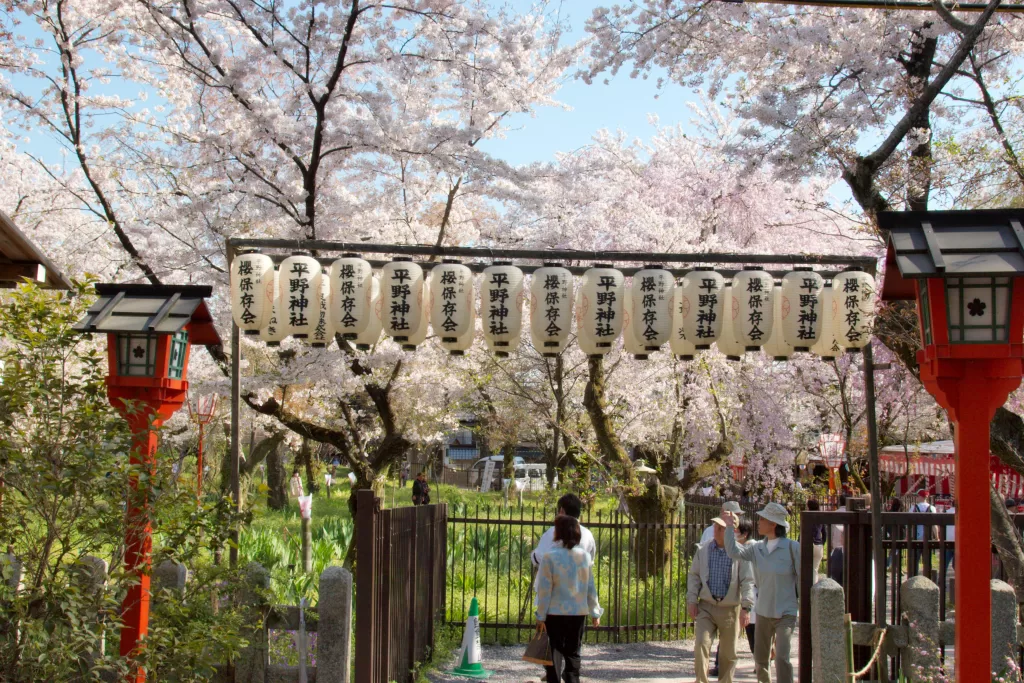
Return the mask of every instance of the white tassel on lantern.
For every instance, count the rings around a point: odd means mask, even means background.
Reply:
[[[473,274],[469,268],[457,261],[447,259],[431,270],[429,306],[431,326],[434,334],[443,343],[455,343],[471,329],[472,325],[471,311],[474,305]]]
[[[485,269],[482,276],[480,314],[485,342],[490,350],[498,357],[507,357],[520,343],[522,328],[523,281],[524,277],[522,270],[508,262],[495,262],[495,264]]]
[[[822,276],[806,267],[797,269],[786,274],[782,279],[781,292],[782,303],[780,320],[785,342],[792,347],[794,351],[808,351],[820,339],[823,319],[822,294],[824,283]]]
[[[724,294],[725,280],[722,275],[709,268],[698,268],[684,275],[680,289],[681,300],[680,305],[686,337],[694,343],[697,350],[706,350],[721,337],[724,319]]]
[[[275,297],[272,303],[270,315],[266,325],[260,332],[260,339],[269,347],[275,347],[279,346],[281,341],[287,337],[278,312],[280,297]],[[275,282],[279,277],[279,273],[276,269],[273,275]],[[275,290],[279,288],[279,284],[275,283]]]
[[[776,361],[785,361],[793,354],[793,347],[786,342],[783,327],[781,323],[782,317],[781,311],[783,303],[783,297],[780,290],[776,289],[776,295],[773,299],[773,304],[775,323],[773,327],[771,336],[762,348],[764,353]]]
[[[314,314],[314,325],[312,331],[305,340],[310,343],[313,348],[327,348],[334,340],[334,327],[332,323],[329,309],[330,289],[330,277],[321,277],[319,281],[321,292],[317,300],[318,309]]]
[[[330,269],[330,320],[335,330],[346,340],[354,340],[370,325],[371,311],[372,284],[373,277],[371,265],[356,254],[346,254],[341,258],[334,261]]]
[[[323,291],[321,284],[322,273],[319,261],[308,255],[295,254],[285,259],[280,266],[279,277],[280,294],[278,298],[280,305],[279,312],[285,333],[300,339],[304,339],[313,333],[319,314]]]
[[[379,342],[383,328],[383,310],[384,304],[379,281],[375,276],[371,280],[371,297],[369,321],[366,328],[356,336],[355,342],[357,350],[368,350]]]
[[[720,352],[725,355],[727,360],[734,361],[741,361],[747,347],[736,337],[736,324],[740,309],[739,302],[733,296],[733,287],[729,284],[723,289],[722,293],[724,312],[721,334],[716,344]]]
[[[674,291],[674,276],[667,270],[660,266],[652,266],[636,273],[632,279],[632,301],[635,314],[632,318],[633,334],[643,344],[648,352],[657,350],[670,339],[673,313],[672,306]]]
[[[692,360],[696,352],[696,348],[693,343],[688,340],[683,323],[683,313],[681,304],[684,300],[682,296],[682,286],[676,286],[671,303],[673,314],[673,320],[670,338],[670,347],[673,354],[680,360]]]
[[[838,345],[852,352],[861,349],[869,343],[874,321],[875,299],[875,279],[859,268],[851,268],[833,277],[833,296],[837,309],[835,335]]]
[[[578,324],[577,335],[591,341],[601,354],[608,353],[612,348],[615,341],[622,332],[625,291],[624,276],[620,271],[605,265],[599,265],[585,271],[580,288],[580,300],[577,318]]]
[[[566,346],[570,338],[574,298],[572,274],[569,270],[556,264],[546,263],[532,274],[530,286],[530,320],[531,338],[534,348],[545,357],[556,357]]]
[[[230,278],[232,298],[232,318],[245,335],[258,335],[269,322],[276,293],[273,260],[268,256],[257,253],[244,253],[236,256],[232,262]]]
[[[408,351],[415,351],[419,345],[425,341],[429,332],[429,316],[424,309],[422,316],[420,315],[417,327],[409,334],[401,344],[403,350]],[[430,298],[430,285],[429,281],[424,281],[422,288],[423,302],[429,302]],[[396,341],[399,337],[395,337]]]
[[[632,296],[633,292],[637,285],[635,278],[633,282],[627,290],[627,295],[624,304],[623,339],[624,352],[633,355],[636,360],[646,360],[649,358],[646,347],[642,341],[638,338],[634,321],[634,317],[636,310],[635,298]]]
[[[757,351],[770,338],[774,324],[773,304],[774,294],[774,281],[771,275],[761,267],[747,267],[734,277],[732,287],[732,295],[738,304],[738,313],[733,320],[735,338],[744,345],[746,351]]]
[[[836,316],[838,308],[833,296],[833,287],[831,283],[827,283],[822,290],[822,320],[820,336],[818,342],[811,347],[811,352],[825,360],[832,360],[843,350],[839,346],[835,337],[836,323]]]
[[[424,296],[425,280],[422,268],[407,257],[399,257],[383,266],[380,275],[380,286],[384,305],[382,316],[384,332],[400,343],[407,342],[411,336],[419,330],[421,322],[425,322],[429,316],[424,310],[426,300]]]

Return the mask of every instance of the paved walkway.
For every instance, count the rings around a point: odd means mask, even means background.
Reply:
[[[680,683],[694,681],[693,641],[677,641],[630,644],[605,644],[585,646],[583,654],[582,681],[596,682],[640,681],[644,683]],[[483,648],[483,661],[486,668],[495,671],[495,675],[488,680],[492,683],[536,683],[543,672],[539,666],[520,660],[525,646],[488,646]],[[752,656],[743,640],[740,646],[740,657],[734,682],[739,683],[756,683]],[[434,683],[464,683],[467,679],[435,672],[427,677]],[[796,665],[797,639],[794,633],[793,646],[794,665]],[[456,666],[454,660],[448,668]]]

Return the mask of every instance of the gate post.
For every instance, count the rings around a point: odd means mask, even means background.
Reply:
[[[379,622],[387,616],[379,614],[377,603],[379,573],[376,564],[377,517],[380,505],[380,501],[371,490],[364,489],[356,491],[355,543],[356,547],[356,652],[355,683],[377,683],[374,672],[380,664],[377,656],[375,635]]]
[[[871,528],[868,518],[867,500],[862,497],[852,497],[847,499],[847,511],[858,513],[856,520],[846,526],[844,549],[846,567],[845,588],[848,600],[848,610],[855,622],[870,623],[874,621],[871,607],[873,594],[870,588],[874,575],[872,568],[872,555],[873,547],[870,534]],[[854,661],[857,669],[864,667],[870,659],[871,649],[865,646],[856,646],[854,650]]]

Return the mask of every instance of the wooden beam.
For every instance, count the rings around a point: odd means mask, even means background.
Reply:
[[[46,283],[47,272],[45,266],[39,263],[33,262],[11,262],[9,263],[0,263],[0,282],[11,283],[20,283],[24,278],[37,283]]]

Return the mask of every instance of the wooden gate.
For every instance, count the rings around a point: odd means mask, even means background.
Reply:
[[[447,508],[445,504],[397,508],[381,510],[381,500],[368,490],[359,490],[357,496],[355,539],[356,545],[356,632],[355,683],[406,683],[412,680],[411,672],[417,662],[423,662],[433,650],[436,624],[444,617],[447,532]]]

